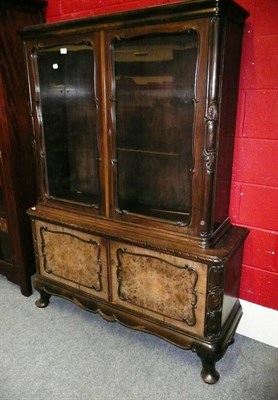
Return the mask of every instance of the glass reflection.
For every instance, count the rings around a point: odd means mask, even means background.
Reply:
[[[7,221],[6,208],[4,202],[4,194],[2,189],[1,176],[0,178],[0,261],[3,260],[3,261],[11,263],[12,261],[12,249],[7,225]]]

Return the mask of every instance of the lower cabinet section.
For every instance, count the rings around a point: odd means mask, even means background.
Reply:
[[[90,234],[53,224],[35,221],[35,230],[37,253],[40,274],[54,281],[108,301],[110,292],[110,302],[115,304],[183,330],[203,335],[204,331],[206,299],[207,273],[207,265],[135,246],[127,245],[123,243],[111,241]],[[107,261],[107,251],[110,247],[110,266]],[[109,268],[111,276],[110,289],[108,285],[108,272]]]
[[[70,222],[63,224],[57,221],[49,222],[34,218],[33,223],[34,243],[38,272],[34,280],[34,286],[42,296],[36,303],[38,307],[46,307],[52,294],[69,299],[85,309],[99,314],[105,319],[111,322],[117,321],[128,327],[154,334],[184,349],[192,349],[200,357],[203,367],[201,375],[206,383],[215,383],[219,377],[214,364],[223,356],[232,340],[242,313],[238,298],[240,270],[242,261],[242,247],[246,232],[240,228],[233,228],[223,241],[227,245],[213,249],[197,249],[185,256],[180,250],[163,248],[157,245],[122,239],[103,232],[96,234],[83,227],[81,222],[77,225]]]
[[[35,227],[36,243],[39,268],[40,274],[53,280],[83,291],[90,294],[104,299],[108,299],[107,261],[106,252],[106,240],[89,234],[52,224],[35,221]]]
[[[204,326],[206,295],[207,265],[158,252],[145,249],[116,242],[112,242],[110,246],[111,268],[111,276],[112,302],[138,312],[144,315],[149,316],[173,326],[202,335],[204,330]]]

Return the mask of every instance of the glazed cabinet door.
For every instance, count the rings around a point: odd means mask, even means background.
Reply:
[[[73,289],[79,290],[96,297],[108,300],[108,286],[107,271],[106,248],[106,240],[96,236],[57,225],[39,221],[35,221],[33,229],[35,240],[35,249],[37,257],[38,268],[41,275],[58,283],[69,286]]]
[[[203,335],[204,331],[206,297],[207,265],[158,252],[116,242],[112,242],[110,246],[112,292],[112,303],[125,307],[140,314],[183,330]]]
[[[41,200],[55,202],[66,207],[81,206],[93,209],[98,213],[102,206],[101,167],[100,169],[101,151],[99,117],[99,94],[98,83],[96,78],[99,74],[98,56],[99,52],[99,42],[98,35],[94,34],[89,38],[64,38],[58,42],[45,42],[35,43],[31,49],[31,63],[29,67],[33,73],[32,77],[31,88],[35,93],[36,104],[33,104],[35,111],[36,135],[36,141],[39,148],[38,168],[39,180],[41,184]]]
[[[195,190],[198,183],[197,176],[201,172],[195,169],[195,163],[199,164],[198,158],[202,157],[196,144],[200,140],[198,122],[204,110],[204,79],[199,78],[198,74],[205,65],[205,44],[202,39],[208,26],[203,26],[197,21],[135,28],[111,33],[108,39],[110,51],[111,88],[111,128],[113,135],[111,168],[113,178],[112,213],[116,218],[148,224],[167,224],[167,229],[178,229],[189,226],[196,215],[199,199]]]
[[[1,268],[1,263],[7,263],[12,264],[13,260],[12,255],[12,251],[11,238],[10,233],[8,227],[8,215],[7,210],[5,204],[4,193],[2,185],[2,178],[3,180],[2,173],[2,166],[0,161],[0,169],[1,167],[0,174],[0,266]]]

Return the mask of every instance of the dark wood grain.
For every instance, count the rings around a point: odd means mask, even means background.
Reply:
[[[34,167],[32,145],[32,127],[29,106],[28,83],[25,68],[23,45],[18,33],[25,26],[43,22],[43,8],[47,3],[43,1],[1,1],[0,10],[0,98],[1,105],[0,124],[0,145],[1,157],[0,164],[1,187],[4,202],[3,211],[7,224],[8,230],[7,235],[10,242],[10,263],[0,260],[0,270],[8,279],[20,285],[23,295],[30,295],[32,291],[30,277],[35,271],[34,259],[33,255],[30,224],[26,215],[26,210],[36,202],[36,193],[34,177]]]

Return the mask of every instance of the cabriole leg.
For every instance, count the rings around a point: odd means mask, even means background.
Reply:
[[[201,376],[204,382],[209,384],[213,384],[217,382],[219,378],[220,375],[219,374],[215,368],[215,362],[210,360],[207,360],[201,357],[202,367]]]
[[[35,303],[38,308],[44,308],[48,306],[51,295],[47,293],[43,290],[42,289],[38,289],[36,290],[40,293],[40,297]]]

